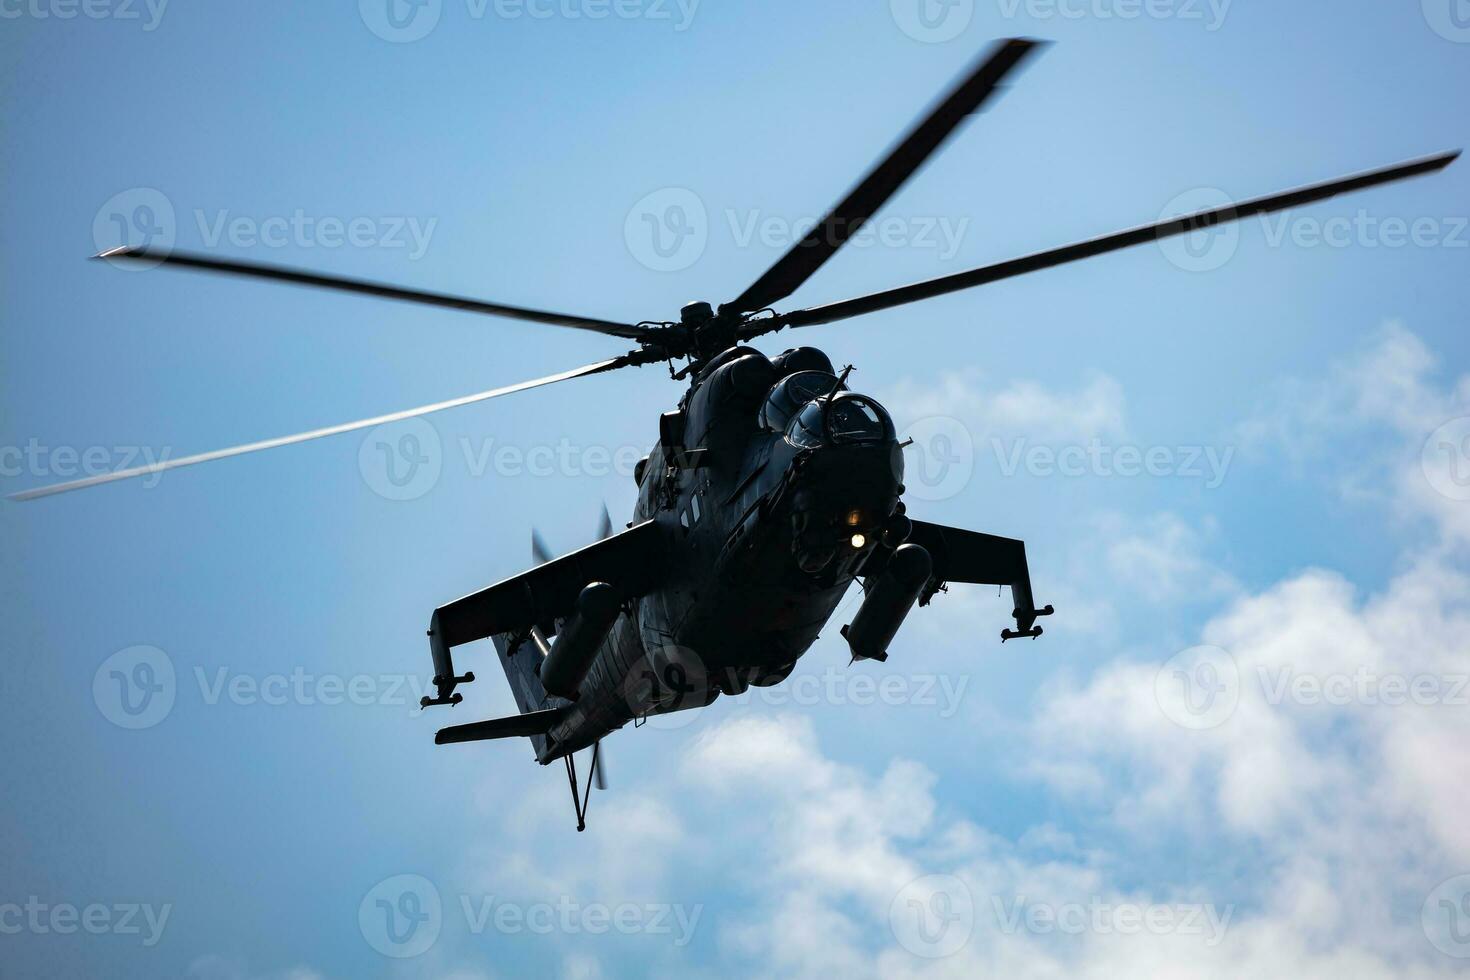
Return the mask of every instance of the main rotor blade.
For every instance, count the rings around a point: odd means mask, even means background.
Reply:
[[[799,311],[772,319],[754,321],[749,325],[764,334],[766,324],[797,327],[823,324],[982,285],[1079,260],[1253,216],[1318,202],[1342,194],[1441,170],[1460,156],[1461,151],[1456,150],[1236,204],[1181,217],[951,275],[840,302]]]
[[[587,330],[628,339],[640,340],[650,332],[645,328],[598,319],[518,307],[346,277],[331,276],[280,266],[163,249],[123,246],[98,254],[95,259],[165,265],[290,283],[528,321]]]
[[[188,466],[294,444],[416,417],[558,382],[604,372],[628,365],[630,361],[622,356],[557,374],[498,388],[429,405],[282,437],[275,438],[181,458],[163,460],[155,463],[20,492],[9,495],[10,500],[24,501],[130,478],[155,474]]]
[[[765,309],[790,295],[840,249],[936,150],[966,117],[977,111],[1000,86],[1004,78],[1041,42],[1023,39],[1000,41],[923,120],[829,213],[762,276],[728,307],[744,313]]]

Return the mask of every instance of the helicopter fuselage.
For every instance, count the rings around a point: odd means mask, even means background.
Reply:
[[[655,521],[668,544],[665,584],[628,604],[611,625],[573,701],[537,755],[545,763],[595,743],[610,732],[644,716],[706,706],[720,695],[780,683],[815,641],[888,526],[902,517],[902,456],[886,414],[872,399],[844,392],[824,355],[808,348],[786,353],[773,362],[749,348],[735,348],[713,359],[673,414],[665,416],[660,443],[639,470],[639,493],[631,525]],[[809,392],[826,384],[834,403],[861,422],[836,438],[803,430],[796,415],[810,403],[782,403],[781,383],[800,372]]]

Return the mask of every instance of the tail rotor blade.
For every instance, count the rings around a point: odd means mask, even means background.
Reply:
[[[602,506],[598,532],[596,537],[598,541],[604,540],[612,536],[613,530],[612,519],[604,501]]]
[[[602,791],[607,790],[607,784],[605,770],[605,758],[600,748],[600,739],[594,746],[593,752],[592,775],[595,788]]]
[[[553,556],[543,537],[538,530],[533,527],[531,534],[531,553],[533,561],[538,566],[549,562]]]

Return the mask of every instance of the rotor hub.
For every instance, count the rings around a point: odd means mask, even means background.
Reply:
[[[680,315],[682,324],[686,326],[698,326],[713,318],[714,312],[712,305],[704,301],[693,301],[682,307]]]

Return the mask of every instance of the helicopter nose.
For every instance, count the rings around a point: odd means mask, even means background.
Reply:
[[[853,446],[824,446],[806,456],[797,475],[792,514],[793,543],[799,566],[806,572],[820,572],[835,560],[856,561],[873,547],[898,511],[902,490],[903,458],[895,440],[888,440]]]

